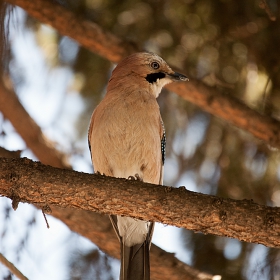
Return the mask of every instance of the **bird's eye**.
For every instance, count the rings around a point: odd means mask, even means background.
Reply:
[[[151,67],[154,69],[158,69],[160,67],[159,63],[154,61],[154,62],[151,63]]]

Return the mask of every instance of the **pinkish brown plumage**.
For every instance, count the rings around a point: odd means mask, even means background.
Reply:
[[[173,81],[179,80],[183,81],[187,79],[184,75],[176,73],[169,67],[165,61],[156,54],[143,52],[130,55],[116,66],[108,83],[107,92],[104,98],[95,110],[92,116],[89,131],[89,142],[94,170],[109,176],[126,178],[137,175],[145,182],[156,184],[162,184],[165,137],[163,124],[161,118],[158,104],[156,100],[163,86]],[[145,280],[150,279],[149,272],[149,250],[154,223],[142,221],[127,217],[112,216],[111,221],[121,243],[122,262],[120,280]]]

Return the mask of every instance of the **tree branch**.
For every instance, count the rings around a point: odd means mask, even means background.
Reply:
[[[20,158],[21,152],[20,150],[15,151],[11,151],[7,150],[4,148],[0,146],[0,157],[11,158]]]
[[[185,83],[172,83],[167,86],[168,89],[175,92],[183,98],[195,104],[204,110],[218,117],[223,119],[231,124],[243,129],[257,138],[274,147],[280,148],[280,122],[273,118],[272,117],[263,115],[245,105],[235,98],[217,91],[213,88],[206,86],[196,79],[191,82]]]
[[[0,81],[0,110],[3,114],[12,124],[17,131],[21,136],[27,145],[33,152],[38,159],[45,164],[48,164],[56,167],[65,168],[69,168],[69,166],[66,162],[66,157],[62,153],[55,149],[54,144],[48,139],[44,135],[40,127],[34,121],[24,108],[13,91],[6,89],[2,81]]]
[[[102,251],[115,258],[120,258],[120,252],[119,243],[113,230],[111,223],[108,218],[103,215],[89,211],[67,208],[68,209],[52,206],[51,209],[52,210],[51,215],[57,218],[66,224],[70,229],[87,238],[97,245]],[[187,280],[209,280],[214,279],[212,275],[200,271],[178,260],[172,253],[168,253],[160,248],[153,244],[151,248],[151,275],[152,279],[165,280],[173,279],[174,280],[180,280],[183,278]],[[19,156],[18,152],[12,152],[0,147],[0,157],[18,158]],[[1,188],[1,181],[0,183],[0,190]]]
[[[72,230],[83,236],[88,238],[100,248],[104,252],[116,258],[119,258],[120,249],[119,244],[114,233],[109,219],[105,216],[88,211],[73,209],[63,209],[52,206],[52,215],[63,222]],[[48,151],[53,148],[53,152],[46,155],[40,152],[36,154],[40,161],[53,166],[64,166],[65,164],[61,157],[61,153],[56,151],[54,147],[48,144],[50,142],[43,134],[39,127],[21,105],[17,97],[14,93],[3,88],[0,91],[0,102],[4,97],[5,102],[0,103],[0,108],[3,107],[6,117],[11,119],[15,128],[21,127],[20,132],[21,136],[26,140],[31,150],[37,150],[39,145],[44,152]],[[183,278],[187,280],[212,280],[212,275],[199,271],[178,260],[174,255],[166,252],[153,244],[151,251],[151,271],[152,279],[169,280],[169,279],[180,280]],[[0,157],[13,158],[20,158],[20,151],[8,151],[0,146]],[[19,119],[14,116],[13,112],[17,112]],[[1,103],[6,105],[1,107]],[[27,141],[31,139],[36,141]],[[41,141],[37,142],[39,138]]]
[[[9,3],[17,5],[25,10],[28,14],[42,22],[50,25],[58,30],[62,34],[71,37],[83,46],[96,53],[113,62],[118,62],[127,55],[140,50],[137,47],[126,41],[104,30],[96,24],[79,18],[71,12],[59,5],[52,2],[41,0],[27,1],[29,0],[5,0]],[[268,116],[264,116],[250,108],[238,100],[228,95],[219,93],[214,89],[207,86],[195,79],[191,79],[189,83],[173,84],[168,85],[167,88],[175,92],[187,100],[216,116],[223,119],[240,128],[250,132],[256,137],[275,147],[280,147],[280,123],[276,120]]]
[[[0,161],[0,194],[13,199],[13,207],[16,209],[19,202],[25,202],[34,204],[46,210],[53,205],[61,207],[69,207],[109,214],[129,216],[134,218],[158,222],[208,234],[231,237],[243,241],[262,244],[271,247],[280,247],[280,209],[276,207],[270,207],[259,205],[249,200],[240,201],[220,198],[213,196],[187,191],[184,187],[176,188],[160,186],[141,182],[103,176],[96,174],[88,174],[46,166],[40,163],[25,159],[2,159]]]
[[[108,217],[89,211],[67,208],[63,209],[55,206],[51,206],[52,211],[51,215],[58,218],[68,226],[72,230],[82,235],[90,240],[94,243],[97,244],[100,249],[109,255],[115,258],[120,258],[120,246],[110,221]],[[151,279],[166,280],[179,280],[183,279],[188,280],[207,280],[214,279],[212,275],[199,271],[180,261],[172,253],[168,253],[153,244],[152,243],[150,256],[151,266]]]
[[[24,0],[9,0],[8,3],[19,6],[25,10],[28,14],[42,22],[50,25],[62,34],[73,38],[80,44],[86,48],[89,49],[113,62],[118,62],[123,58],[130,54],[139,50],[134,43],[125,41],[114,35],[101,29],[97,24],[80,18],[70,11],[58,4],[51,1],[39,0],[34,1]]]
[[[8,268],[11,273],[15,275],[18,279],[23,280],[27,280],[29,279],[20,272],[22,271],[20,271],[9,261],[0,253],[0,262]]]
[[[276,21],[277,18],[276,17],[275,13],[274,13],[269,5],[266,0],[260,0],[259,5],[260,8],[264,10],[267,14],[270,20],[272,21]]]

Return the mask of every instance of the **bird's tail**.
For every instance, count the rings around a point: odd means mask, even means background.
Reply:
[[[119,231],[117,225],[117,217],[113,215],[110,215],[110,219],[112,223],[113,227],[120,242],[121,250],[121,261],[120,280],[150,280],[150,263],[149,254],[153,232],[155,223],[153,222],[149,222],[149,229],[145,241],[141,244],[137,244],[133,246],[126,246],[123,241],[121,235],[120,237]]]
[[[150,242],[147,240],[145,240],[144,243],[135,245],[131,247],[125,246],[123,242],[121,242],[121,263],[120,280],[150,280],[150,263],[149,258]]]

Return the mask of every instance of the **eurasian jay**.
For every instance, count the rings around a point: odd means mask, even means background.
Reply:
[[[88,138],[94,170],[106,175],[123,178],[135,177],[148,183],[163,184],[163,168],[165,156],[165,131],[158,104],[156,99],[165,85],[174,81],[186,81],[187,77],[173,71],[163,59],[154,53],[141,52],[132,54],[119,63],[113,71],[109,81],[106,94],[104,98],[94,111],[91,119]],[[121,265],[120,280],[150,280],[149,250],[154,226],[153,222],[139,220],[132,218],[112,215],[110,218],[121,245]]]

